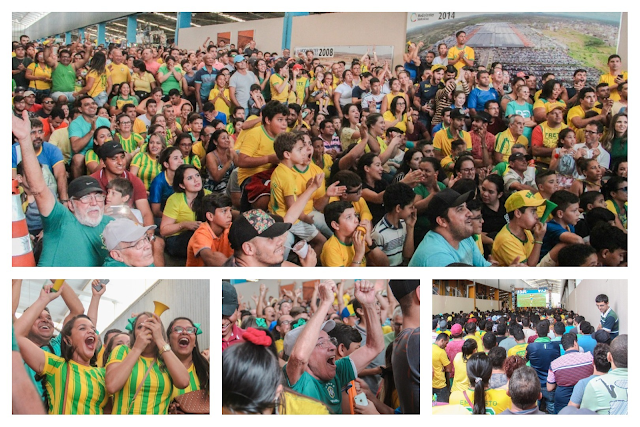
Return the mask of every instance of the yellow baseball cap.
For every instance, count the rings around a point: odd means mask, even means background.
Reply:
[[[547,114],[552,111],[559,108],[560,109],[565,110],[567,105],[563,102],[548,102],[544,104],[546,111]]]
[[[446,70],[446,67],[444,65],[440,64],[436,64],[431,66],[431,72],[434,72],[439,69],[443,69]]]
[[[535,197],[531,191],[527,190],[522,190],[514,193],[507,199],[505,203],[505,207],[507,212],[511,212],[522,207],[537,207],[545,203],[545,199]]]

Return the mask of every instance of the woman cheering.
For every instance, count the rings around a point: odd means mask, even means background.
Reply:
[[[132,329],[130,333],[130,347],[122,346],[116,347],[110,356],[106,366],[106,386],[109,394],[114,394],[112,414],[167,414],[173,387],[183,389],[189,386],[189,374],[186,368],[174,353],[167,341],[166,335],[160,317],[147,311],[138,315],[133,322]]]

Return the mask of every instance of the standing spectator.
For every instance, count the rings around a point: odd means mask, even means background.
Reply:
[[[232,102],[236,107],[245,109],[245,117],[249,117],[249,112],[248,103],[250,96],[250,89],[252,84],[259,84],[258,79],[253,72],[247,69],[248,64],[243,55],[236,55],[234,58],[234,64],[236,68],[236,73],[234,73],[229,82],[229,94]]]
[[[611,364],[611,371],[597,379],[590,381],[586,386],[582,402],[581,407],[597,412],[598,414],[621,415],[627,415],[628,409],[628,335],[624,334],[617,337],[611,342],[610,351],[607,355],[607,358]]]
[[[546,386],[551,362],[560,357],[560,350],[558,342],[552,342],[548,336],[550,324],[548,320],[541,320],[536,327],[538,338],[532,343],[527,346],[526,353],[526,357],[531,367],[535,369],[541,386],[542,398],[540,401],[540,408],[542,408],[542,403],[546,404],[547,412],[551,414],[555,414],[554,404],[555,400],[555,394],[554,390],[548,390]]]

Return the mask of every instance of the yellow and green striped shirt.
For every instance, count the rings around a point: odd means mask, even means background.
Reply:
[[[171,378],[166,368],[161,370],[159,364],[155,363],[139,392],[134,403],[132,402],[134,395],[148,368],[154,361],[154,359],[140,356],[133,368],[130,376],[121,390],[117,391],[113,397],[113,407],[112,414],[167,414],[173,387]],[[107,363],[107,368],[110,364],[122,362],[131,350],[126,346],[122,345],[115,348],[111,354]]]
[[[195,365],[192,363],[188,370],[190,380],[189,381],[189,385],[184,389],[180,389],[174,386],[170,401],[173,401],[176,397],[184,394],[189,392],[196,391],[200,389],[200,384],[199,379],[196,372]]]
[[[161,171],[161,167],[158,161],[151,158],[151,156],[145,151],[136,154],[132,159],[131,166],[137,166],[138,168],[137,175],[142,181],[146,189],[149,190],[150,185],[152,181]]]
[[[194,166],[199,170],[202,168],[202,165],[198,155],[194,154],[190,156],[184,158],[184,163],[186,164],[190,164]]]
[[[126,152],[131,153],[136,150],[139,146],[144,140],[144,139],[140,134],[136,133],[132,133],[128,138],[124,138],[121,134],[117,133],[115,134],[119,139],[121,145]]]
[[[99,163],[100,159],[93,149],[89,149],[85,154],[85,164],[87,165],[92,162],[96,162]]]
[[[105,380],[105,369],[81,365],[73,361],[66,362],[63,358],[45,351],[45,363],[42,375],[46,377],[46,387],[49,397],[49,414],[63,414],[63,396],[66,401],[66,406],[64,414],[102,414],[108,399]],[[69,369],[69,379],[65,396],[66,374]]]

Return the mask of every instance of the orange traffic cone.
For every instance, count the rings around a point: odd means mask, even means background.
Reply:
[[[18,189],[18,184],[16,180],[12,180],[12,266],[17,267],[35,267],[36,265],[31,242],[24,213],[22,209],[22,206]]]

